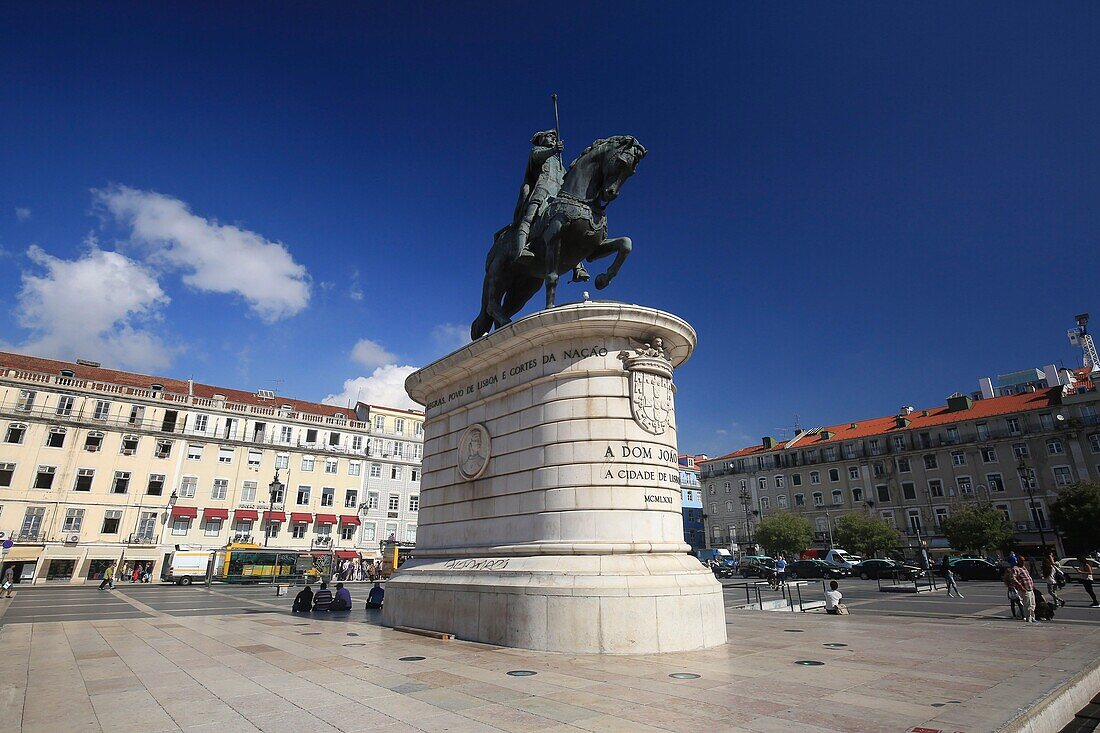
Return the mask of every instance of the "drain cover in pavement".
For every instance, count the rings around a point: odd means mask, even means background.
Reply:
[[[803,666],[824,666],[824,662],[813,660],[796,660],[795,664]]]
[[[803,633],[803,630],[799,629],[785,629],[782,631],[786,632],[793,633]]]
[[[399,658],[399,661],[410,662],[421,661],[426,658],[422,656],[408,656]]]
[[[302,635],[321,635],[321,632],[302,632]]]
[[[842,643],[826,643],[822,645],[825,646],[823,647],[834,649],[847,647],[849,645]]]
[[[341,646],[348,647],[362,647],[367,645],[364,643],[346,643]]]
[[[349,632],[345,635],[353,637],[359,636],[359,634],[355,632]]]
[[[673,673],[669,675],[670,678],[679,679],[696,679],[700,678],[700,674],[688,673]]]
[[[536,672],[528,670],[514,670],[507,672],[507,675],[512,676],[523,677],[528,676],[532,676],[537,674]]]

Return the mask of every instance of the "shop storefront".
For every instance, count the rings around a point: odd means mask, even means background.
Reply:
[[[39,546],[12,546],[5,551],[2,556],[2,567],[0,567],[0,577],[6,572],[9,567],[13,569],[16,584],[22,583],[29,584],[33,583],[40,558],[43,548]]]
[[[45,580],[52,581],[60,580],[67,581],[72,578],[76,567],[76,560],[68,558],[52,558],[47,561],[45,572]]]

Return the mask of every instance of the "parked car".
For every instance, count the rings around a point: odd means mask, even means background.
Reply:
[[[707,564],[717,578],[734,578],[739,569],[737,563],[730,557],[718,557],[709,561]]]
[[[814,559],[808,559],[790,562],[786,568],[786,574],[789,579],[808,578],[817,578],[838,579],[850,575],[848,570],[830,564],[822,560]]]
[[[774,560],[766,556],[742,556],[738,563],[738,570],[743,578],[756,577],[765,579],[774,574]]]
[[[865,580],[883,578],[909,580],[922,577],[925,573],[923,569],[918,566],[902,563],[894,560],[880,559],[867,559],[855,565],[852,570],[852,574]]]
[[[842,568],[850,571],[854,565],[860,562],[863,558],[851,554],[841,548],[834,548],[830,549],[809,549],[804,551],[801,555],[801,559],[820,559],[834,566]]]
[[[1002,580],[1004,573],[1003,568],[984,559],[962,558],[949,560],[949,567],[960,580]]]

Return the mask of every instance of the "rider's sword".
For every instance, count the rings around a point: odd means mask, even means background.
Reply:
[[[560,144],[559,120],[558,116],[557,93],[551,95],[554,109],[555,125],[554,132],[555,130],[555,136]],[[560,158],[560,150],[558,154]]]

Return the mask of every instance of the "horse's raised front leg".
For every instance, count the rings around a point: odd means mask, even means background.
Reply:
[[[597,248],[592,253],[587,259],[590,262],[608,256],[613,253],[617,256],[605,272],[598,275],[594,282],[596,289],[604,289],[618,273],[622,265],[631,251],[632,243],[630,237],[620,237],[607,239]]]

